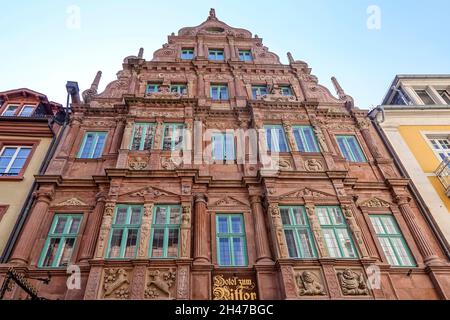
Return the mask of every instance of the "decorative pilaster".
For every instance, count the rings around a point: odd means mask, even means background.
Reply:
[[[270,252],[269,242],[267,234],[267,230],[265,226],[264,211],[262,204],[262,200],[260,196],[250,196],[250,201],[254,219],[255,229],[255,238],[257,258],[256,262],[260,264],[267,263],[273,263]]]
[[[195,224],[194,263],[201,264],[206,264],[210,262],[208,244],[210,243],[210,239],[209,220],[208,222],[209,217],[207,211],[207,205],[206,198],[204,194],[197,194],[195,197]]]
[[[183,258],[190,258],[191,248],[190,242],[191,236],[191,206],[189,205],[183,205],[182,207],[181,226],[181,250],[180,257]]]
[[[118,150],[121,145],[121,140],[119,140],[123,137],[124,139],[124,131],[126,120],[125,118],[120,118],[116,120],[117,125],[115,129],[113,139],[112,141],[110,153],[115,154],[119,151]]]
[[[351,206],[349,205],[342,205],[342,209],[344,214],[344,216],[350,229],[357,244],[362,257],[363,258],[369,258],[370,256],[363,239],[362,231],[358,225],[356,220]]]
[[[395,199],[399,207],[401,213],[407,225],[410,230],[413,237],[416,242],[421,253],[424,259],[425,264],[430,265],[439,264],[440,260],[435,253],[420,227],[416,221],[413,213],[411,208],[409,204],[410,198],[406,196],[397,196]]]
[[[19,240],[19,245],[16,246],[11,259],[10,260],[11,263],[20,264],[28,264],[31,251],[35,244],[40,228],[42,221],[44,221],[50,204],[53,198],[54,194],[53,190],[41,189],[34,193],[35,201],[35,205],[33,209],[29,214],[27,222]]]
[[[320,258],[324,258],[328,257],[328,252],[326,248],[320,224],[317,218],[315,211],[315,206],[311,204],[307,204],[305,207],[307,215],[311,225],[311,230],[312,228],[314,238],[318,248]]]
[[[143,214],[140,232],[140,236],[138,254],[138,259],[146,259],[148,255],[150,236],[154,203],[145,203],[144,205]]]
[[[97,245],[97,249],[95,255],[95,259],[103,259],[106,253],[105,251],[112,224],[112,220],[114,215],[115,205],[116,205],[115,201],[109,201],[105,204],[105,208],[102,223],[100,229]]]
[[[269,212],[272,219],[273,228],[275,236],[276,249],[277,253],[277,257],[280,259],[285,259],[289,258],[288,250],[284,233],[282,221],[280,212],[278,204],[273,203],[269,205]]]
[[[78,136],[82,121],[82,118],[78,117],[71,118],[71,122],[68,133],[65,139],[64,138],[64,143],[61,143],[61,147],[59,156],[64,157],[69,156],[69,154],[71,150],[77,136]]]
[[[291,151],[299,151],[296,144],[292,129],[292,125],[288,122],[287,121],[283,121],[283,126],[286,134],[289,147]]]
[[[329,150],[328,146],[326,142],[325,136],[322,130],[319,126],[315,125],[314,124],[313,129],[317,138],[317,140],[322,151],[325,152],[329,152]]]
[[[154,145],[153,149],[159,150],[163,149],[161,148],[162,142],[162,137],[163,131],[162,133],[163,127],[163,120],[161,119],[157,119],[157,124],[155,130],[154,142],[153,147]]]
[[[370,132],[370,128],[371,124],[370,120],[366,119],[357,119],[357,125],[360,130],[363,137],[368,147],[375,159],[379,159],[383,157],[378,147],[374,141],[372,136]]]
[[[103,214],[105,207],[106,197],[106,193],[101,192],[96,195],[96,204],[94,209],[90,215],[86,224],[85,234],[83,244],[81,251],[81,255],[80,262],[86,262],[93,258],[95,250],[97,238],[100,230]]]
[[[123,150],[128,150],[129,148],[130,143],[133,129],[134,125],[134,120],[130,119],[128,119],[128,120],[125,127],[121,144],[121,147],[119,147]]]

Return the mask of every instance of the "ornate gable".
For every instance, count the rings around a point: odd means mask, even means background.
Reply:
[[[282,199],[296,199],[305,197],[326,198],[336,198],[336,196],[334,195],[323,192],[309,188],[305,187],[305,188],[293,191],[290,192],[280,196],[279,198]]]
[[[362,203],[359,204],[360,207],[377,208],[389,208],[391,205],[391,203],[376,197],[374,197],[370,199],[362,202]]]
[[[120,196],[141,197],[146,197],[155,198],[163,196],[178,196],[178,194],[164,190],[151,186],[147,186],[147,187],[136,189],[132,191],[129,191],[125,193],[118,195]]]
[[[211,203],[214,206],[228,207],[241,206],[249,206],[249,204],[243,201],[231,196],[226,196],[222,198]]]

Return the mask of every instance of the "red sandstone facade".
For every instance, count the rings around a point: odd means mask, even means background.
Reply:
[[[143,60],[143,53],[125,58],[117,80],[109,84],[103,93],[97,93],[99,73],[91,88],[83,93],[84,102],[72,102],[71,122],[46,173],[36,178],[40,186],[32,209],[8,263],[0,267],[2,276],[11,265],[24,274],[37,288],[40,296],[50,299],[213,299],[224,285],[219,279],[251,279],[248,294],[237,292],[233,299],[450,299],[450,265],[436,237],[407,188],[409,180],[402,178],[364,111],[357,108],[334,80],[340,98],[336,98],[320,84],[305,62],[295,60],[289,54],[289,65],[281,64],[279,58],[262,44],[262,39],[245,30],[233,28],[218,20],[212,10],[209,19],[198,27],[181,29],[177,35],[172,34],[162,49],[156,51],[151,61]],[[265,169],[260,163],[205,164],[204,154],[195,147],[183,150],[184,163],[173,161],[170,151],[161,150],[164,123],[184,123],[187,130],[263,129],[265,125],[282,125],[290,152],[279,153],[279,167],[275,170]],[[83,215],[70,262],[81,269],[81,289],[68,290],[66,268],[40,268],[39,261],[55,214],[75,214]],[[178,258],[154,259],[148,257],[154,210],[160,204],[181,206]],[[123,204],[143,207],[135,258],[119,260],[106,258],[116,208]],[[241,214],[245,223],[246,267],[220,268],[218,259],[216,225],[218,214]],[[342,211],[358,257],[344,260],[330,257],[315,210],[322,206],[338,206]],[[307,259],[291,259],[279,209],[286,206],[304,206],[318,257]],[[397,268],[390,265],[377,238],[370,216],[379,214],[394,216],[415,262],[415,267]],[[152,150],[134,152],[129,149],[134,123],[156,123]],[[78,157],[85,132],[107,131],[104,153],[96,159],[82,159]],[[341,154],[335,135],[354,135],[368,161],[355,163],[347,161]],[[321,152],[300,152],[292,130],[297,125],[313,126]],[[211,99],[211,85],[227,85],[229,99],[218,101]],[[209,49],[223,49],[225,61],[209,61]],[[253,96],[252,85],[270,87],[268,94]],[[183,48],[194,48],[193,60],[182,60],[180,55]],[[24,293],[15,286],[6,296],[11,299],[24,298]],[[169,92],[170,85],[184,83],[188,91],[180,93]],[[375,270],[379,270],[379,286],[367,285]],[[251,61],[240,61],[239,50],[251,51]],[[48,286],[31,279],[53,275]],[[147,93],[147,84],[159,84],[159,92]],[[201,139],[191,144],[205,148],[211,143]],[[283,95],[281,88],[289,85],[292,95]]]

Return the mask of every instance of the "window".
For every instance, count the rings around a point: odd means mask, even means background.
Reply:
[[[77,237],[80,227],[82,219],[82,215],[57,214],[54,218],[39,262],[39,267],[50,267],[55,268],[62,267],[66,267],[70,264]]]
[[[292,96],[292,91],[290,86],[280,86],[281,91],[283,96]]]
[[[2,114],[2,116],[15,116],[20,107],[19,105],[8,105],[5,109]]]
[[[213,153],[213,160],[235,160],[235,154],[234,135],[231,133],[216,133],[212,135]]]
[[[348,230],[345,220],[339,207],[316,207],[316,212],[322,231],[329,256],[333,258],[356,258],[358,257]]]
[[[284,229],[285,236],[290,258],[294,258],[307,259],[316,257],[316,251],[313,243],[311,231],[304,207],[280,207],[280,211]]]
[[[430,138],[429,140],[431,143],[433,147],[433,151],[439,156],[440,160],[444,160],[448,157],[450,157],[450,140],[447,138],[443,138],[445,137],[440,138],[436,137],[437,138]]]
[[[252,61],[253,59],[252,55],[251,50],[239,50],[239,57],[241,61]]]
[[[33,113],[34,112],[35,106],[29,105],[24,105],[20,113],[20,116],[25,117],[30,117]]]
[[[18,176],[22,170],[31,152],[32,148],[23,146],[4,146],[0,154],[0,176]]]
[[[224,267],[242,267],[247,266],[247,249],[244,226],[243,217],[241,214],[218,214],[216,217],[216,231],[217,249],[218,265]]]
[[[267,87],[265,86],[252,86],[252,92],[254,101],[255,100],[259,97],[267,95]]]
[[[163,139],[162,143],[163,143],[162,149],[166,151],[170,151],[181,150],[183,147],[183,140],[185,124],[166,124],[164,125],[163,134]]]
[[[229,98],[228,91],[228,87],[229,86],[225,85],[212,84],[211,87],[210,92],[212,101],[213,100],[228,100]]]
[[[340,136],[337,136],[337,141],[341,152],[345,159],[350,162],[367,162],[367,161],[355,136],[351,135],[344,135]]]
[[[209,60],[218,61],[223,61],[224,59],[224,51],[220,49],[209,49]]]
[[[107,256],[107,258],[114,259],[130,259],[135,258],[137,250],[137,246],[141,222],[142,210],[142,206],[122,205],[118,205],[116,208],[116,212],[114,221],[112,227]]]
[[[320,152],[315,134],[312,127],[310,126],[296,126],[294,127],[293,128],[293,134],[295,138],[297,146],[299,151],[304,152]]]
[[[159,205],[155,207],[153,219],[152,232],[149,257],[154,258],[177,258],[179,250],[180,227],[181,215],[181,206],[175,205]]]
[[[156,84],[152,83],[154,84],[148,84],[146,90],[146,92],[147,94],[154,93],[160,92],[159,91],[160,84]]]
[[[409,99],[405,93],[401,89],[397,89],[397,91],[392,100],[390,104],[393,105],[410,105],[411,103]]]
[[[443,98],[446,103],[450,105],[450,93],[445,90],[439,90],[438,92],[441,97]]]
[[[389,215],[372,215],[370,218],[383,251],[388,261],[392,266],[405,267],[412,267],[416,265],[412,257],[409,249],[403,237],[393,216]]]
[[[96,159],[102,156],[107,134],[106,132],[86,132],[83,141],[82,146],[79,153],[78,158],[91,159]]]
[[[177,93],[181,95],[186,95],[187,93],[187,86],[184,84],[175,84],[170,86],[170,91],[173,93]]]
[[[417,94],[425,105],[434,105],[435,103],[434,101],[427,92],[426,90],[416,90],[416,92]]]
[[[154,137],[155,133],[155,123],[135,123],[133,131],[133,137],[131,143],[130,149],[139,151],[146,150],[151,150],[153,146]]]
[[[181,52],[181,59],[188,60],[193,59],[194,55],[194,49],[192,48],[183,48]]]
[[[272,152],[289,152],[289,150],[286,141],[284,130],[282,126],[280,125],[268,125],[264,126],[266,133],[266,145],[268,150]]]

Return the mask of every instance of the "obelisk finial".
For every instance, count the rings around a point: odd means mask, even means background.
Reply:
[[[138,55],[138,58],[141,59],[143,58],[144,50],[144,48],[140,48]]]

